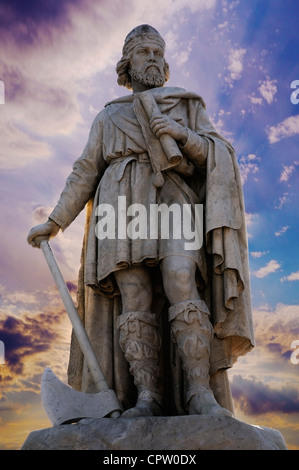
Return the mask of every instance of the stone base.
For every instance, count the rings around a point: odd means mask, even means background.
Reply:
[[[119,418],[114,419],[110,418],[84,419],[75,424],[60,425],[45,429],[31,432],[20,450],[109,450],[113,451],[120,450],[287,450],[285,442],[280,432],[274,429],[250,425],[228,416],[213,417],[208,415],[193,415],[191,416],[156,417],[142,417],[133,419]]]

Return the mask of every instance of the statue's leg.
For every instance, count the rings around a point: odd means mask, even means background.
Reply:
[[[161,340],[156,315],[150,312],[152,298],[150,277],[147,271],[142,268],[137,268],[116,273],[116,278],[121,292],[123,308],[122,314],[118,318],[118,326],[120,334],[120,346],[124,353],[126,359],[130,365],[130,371],[134,378],[134,382],[138,392],[138,398],[135,407],[125,411],[122,416],[131,418],[139,416],[149,416],[160,413],[159,403],[161,402],[161,396],[159,390],[159,352],[161,345]]]
[[[209,385],[210,353],[210,346],[213,336],[213,328],[209,318],[209,311],[204,301],[200,299],[196,286],[195,277],[196,266],[194,261],[189,258],[179,257],[168,257],[163,260],[161,267],[165,291],[171,305],[169,312],[169,318],[172,338],[177,347],[187,379],[187,394],[186,398],[189,408],[189,414],[232,414],[218,404]]]

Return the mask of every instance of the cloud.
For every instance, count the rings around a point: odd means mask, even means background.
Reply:
[[[285,233],[290,227],[289,226],[285,226],[283,227],[279,230],[275,232],[275,236],[278,237]]]
[[[37,160],[53,157],[53,150],[48,142],[50,137],[62,135],[67,136],[74,132],[83,122],[80,95],[102,94],[101,83],[96,77],[107,70],[114,70],[116,62],[120,57],[124,39],[130,29],[146,20],[158,27],[167,26],[182,16],[181,12],[187,9],[193,13],[213,9],[217,0],[166,0],[160,3],[158,12],[155,3],[142,2],[135,0],[118,4],[117,8],[108,0],[98,2],[72,1],[68,0],[58,7],[53,4],[40,6],[36,1],[26,5],[14,0],[8,5],[1,7],[0,63],[1,77],[5,85],[6,103],[2,108],[3,114],[0,124],[2,131],[0,170],[12,170],[25,167]],[[174,58],[180,66],[188,60],[191,49],[190,42]],[[115,87],[117,78],[115,73]]]
[[[53,208],[49,207],[42,206],[38,206],[33,210],[32,217],[34,224],[41,224],[45,222],[48,218],[49,214],[52,212]]]
[[[268,104],[271,104],[274,100],[275,96],[277,92],[277,85],[276,87],[277,80],[271,80],[267,78],[267,79],[262,82],[259,82],[262,84],[258,87],[258,91],[260,95],[261,96],[256,96],[255,92],[253,93],[249,96],[248,97],[252,104],[255,104],[262,105],[265,100]]]
[[[241,180],[243,185],[244,185],[250,173],[255,174],[258,172],[259,168],[258,163],[260,159],[254,154],[249,154],[246,158],[245,156],[240,158],[240,164],[239,164]]]
[[[262,97],[266,100],[268,104],[272,103],[277,92],[277,85],[276,87],[277,80],[273,80],[267,79],[262,83],[258,89]]]
[[[294,272],[287,276],[281,278],[282,283],[284,281],[298,281],[299,279],[299,271],[295,272]]]
[[[283,165],[283,170],[280,176],[279,182],[287,182],[294,171],[295,169],[295,165],[296,167],[299,163],[298,161],[295,161],[294,164],[287,166],[288,165]]]
[[[245,214],[246,224],[247,226],[251,226],[257,219],[258,218],[258,214],[246,213]]]
[[[163,16],[165,17],[170,15],[174,15],[186,8],[190,9],[191,13],[195,13],[199,11],[213,9],[216,5],[216,0],[163,0],[159,5],[159,15],[161,15],[161,21],[163,21]],[[154,16],[157,22],[157,5],[153,2],[141,2],[136,0],[131,3],[131,8],[134,8],[135,12],[139,17],[141,13],[144,18],[147,12],[147,22],[152,19],[152,16]]]
[[[32,137],[22,130],[14,123],[6,121],[5,116],[1,116],[0,121],[0,125],[2,130],[1,135],[0,164],[0,171],[8,170],[10,171],[19,168],[23,168],[27,165],[37,160],[43,160],[48,159],[51,155],[51,149],[49,145],[41,140]]]
[[[298,321],[299,309],[298,305],[288,305],[280,303],[274,309],[267,306],[262,306],[254,310],[254,328],[256,332],[257,344],[259,349],[265,350],[269,351],[269,344],[280,344],[279,352],[276,348],[276,353],[274,359],[277,367],[277,359],[290,359],[290,346],[293,340],[298,338],[299,334],[299,325]],[[259,355],[259,362],[265,353],[260,351],[258,357]],[[276,373],[281,373],[278,368]],[[289,356],[286,357],[287,353]]]
[[[245,379],[238,375],[234,375],[232,382],[232,394],[237,403],[238,408],[247,415],[255,415],[272,412],[293,413],[299,412],[299,390],[294,387],[288,386],[283,387],[280,389],[274,389],[262,382],[254,379]]]
[[[229,74],[226,78],[226,80],[229,84],[231,87],[233,82],[240,79],[243,71],[243,59],[246,53],[246,49],[239,48],[237,49],[230,49],[228,59],[228,64],[227,69],[229,73]]]
[[[278,142],[282,139],[293,136],[299,134],[299,115],[294,115],[296,116],[291,116],[287,118],[280,123],[275,126],[271,126],[267,132],[268,136],[268,139],[271,144]]]
[[[276,272],[281,266],[276,260],[272,260],[268,262],[267,265],[252,273],[254,276],[259,278],[263,278],[272,273]]]
[[[48,361],[60,369],[62,365],[68,358],[66,351],[69,347],[71,325],[56,287],[51,286],[47,289],[30,293],[23,291],[16,291],[6,292],[5,288],[1,287],[0,306],[0,340],[4,342],[5,356],[5,370],[1,370],[2,380],[16,390],[23,383],[23,390],[27,389],[23,382],[31,378],[33,374],[41,374],[44,363]],[[74,283],[68,282],[71,295],[76,296],[76,287]],[[7,386],[3,392],[7,394],[11,388]],[[65,356],[63,361],[61,355]]]
[[[252,104],[257,104],[261,105],[263,101],[262,98],[258,97],[257,98],[254,94],[250,96],[249,97],[249,98]]]
[[[0,319],[0,337],[5,346],[5,362],[12,373],[20,374],[23,372],[24,364],[29,356],[48,351],[52,342],[57,338],[57,334],[52,327],[60,319],[58,314],[55,315],[42,313],[33,318],[27,315],[20,319],[8,315],[4,318]]]
[[[250,252],[251,256],[253,256],[255,258],[259,258],[270,252],[268,251],[262,251],[264,252],[258,251],[260,252]]]
[[[181,47],[181,50],[174,53],[173,52],[172,58],[175,62],[178,68],[179,67],[183,67],[183,66],[187,61],[192,50],[192,41],[190,41],[188,45],[183,49]]]
[[[281,210],[285,203],[286,204],[288,201],[288,196],[289,196],[288,192],[284,192],[282,197],[281,195],[279,198],[279,205],[274,208]]]

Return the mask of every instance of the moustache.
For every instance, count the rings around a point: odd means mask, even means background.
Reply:
[[[152,63],[148,63],[147,65],[146,63],[143,69],[143,72],[146,72],[149,68],[153,67],[155,68],[161,73],[163,72],[160,67],[156,64]]]

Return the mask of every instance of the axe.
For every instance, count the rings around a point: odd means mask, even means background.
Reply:
[[[58,289],[74,330],[76,336],[94,381],[98,393],[85,393],[77,391],[65,384],[61,382],[49,367],[46,368],[42,376],[41,389],[41,396],[43,405],[50,420],[53,425],[71,423],[83,418],[119,417],[121,408],[119,404],[114,391],[109,388],[95,354],[89,339],[62,275],[50,246],[47,240],[43,239],[40,244],[43,253]]]

